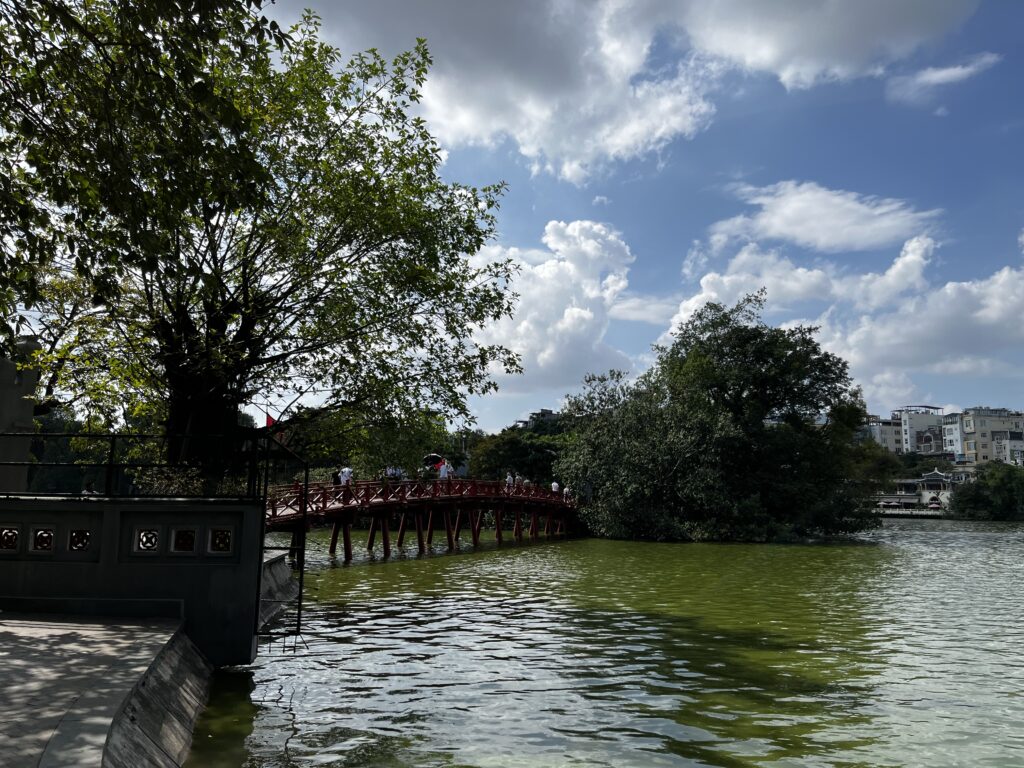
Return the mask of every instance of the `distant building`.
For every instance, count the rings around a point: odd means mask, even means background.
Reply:
[[[1012,457],[1012,452],[1024,450],[1024,446],[1019,446],[1010,434],[1019,434],[1024,428],[1024,413],[1004,408],[993,408],[985,406],[973,406],[958,414],[950,414],[943,418],[943,440],[946,450],[953,453],[956,463],[972,466],[982,465],[996,459],[1009,462]],[[1001,445],[997,457],[996,434],[1000,436]]]
[[[894,481],[894,492],[877,495],[877,503],[880,508],[920,508],[947,509],[956,487],[965,482],[964,474],[955,472],[943,473],[936,469],[917,478],[905,478]]]
[[[914,453],[924,453],[930,455],[940,455],[948,452],[945,447],[943,436],[943,422],[942,409],[936,406],[920,405],[909,405],[893,411],[889,419],[882,419],[877,416],[869,416],[867,427],[868,436],[888,451],[895,454]]]
[[[559,412],[548,409],[540,409],[539,411],[531,412],[528,419],[515,421],[517,427],[529,429],[534,429],[543,424],[550,424],[558,421],[561,415]]]
[[[918,432],[926,432],[933,427],[942,428],[943,424],[942,408],[936,406],[924,405],[908,405],[892,412],[892,419],[900,421],[901,453],[917,452],[918,442]],[[936,453],[943,452],[933,450],[928,453]]]
[[[869,415],[866,433],[869,438],[891,453],[902,453],[902,435],[900,421],[891,419],[882,419],[876,415]]]
[[[992,460],[999,461],[1010,464],[1020,465],[1024,464],[1024,431],[1004,430],[996,430],[991,433],[992,441]]]
[[[943,445],[943,433],[941,425],[932,425],[923,430],[917,430],[915,436],[915,450],[918,454],[931,455],[941,455],[945,453]]]
[[[943,443],[945,452],[953,455],[953,462],[961,464],[966,462],[964,450],[961,413],[950,413],[943,416]]]

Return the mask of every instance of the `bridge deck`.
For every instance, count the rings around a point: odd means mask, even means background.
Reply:
[[[398,547],[403,545],[408,522],[414,524],[420,553],[432,542],[435,521],[443,521],[449,549],[453,549],[463,524],[467,524],[477,546],[486,511],[493,514],[496,540],[502,542],[504,517],[509,514],[513,518],[512,535],[517,541],[524,537],[524,516],[529,516],[529,537],[540,537],[542,515],[545,536],[566,533],[575,504],[562,494],[538,486],[508,487],[502,482],[454,478],[433,481],[373,481],[336,485],[328,483],[311,483],[305,491],[299,485],[273,487],[268,495],[266,525],[267,531],[284,530],[299,534],[311,523],[334,523],[330,552],[335,553],[339,533],[343,534],[346,562],[352,560],[351,527],[358,517],[368,517],[370,522],[368,549],[372,551],[378,529],[381,535],[384,557],[391,556],[390,529],[396,519],[398,524]]]

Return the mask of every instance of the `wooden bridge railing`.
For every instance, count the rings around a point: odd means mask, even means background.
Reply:
[[[266,511],[267,530],[291,530],[294,538],[312,519],[334,523],[329,552],[335,554],[339,533],[343,534],[346,563],[352,560],[351,528],[357,516],[369,517],[370,523],[367,547],[372,553],[377,530],[381,534],[384,558],[391,554],[390,524],[398,519],[398,546],[402,547],[408,524],[414,525],[419,552],[423,553],[431,543],[436,519],[443,523],[449,550],[453,550],[464,521],[471,533],[474,546],[479,545],[485,512],[493,512],[495,538],[500,545],[503,537],[503,516],[508,515],[513,522],[512,535],[518,542],[528,535],[530,539],[566,533],[575,504],[563,494],[538,486],[506,486],[504,482],[457,478],[443,480],[363,481],[340,485],[329,483],[311,483],[306,490],[306,517],[301,514],[303,489],[299,486],[276,486],[269,489]]]
[[[309,513],[316,516],[343,509],[369,509],[382,505],[397,505],[438,500],[479,499],[529,500],[536,503],[574,506],[563,494],[540,486],[506,486],[505,482],[458,478],[443,480],[371,481],[358,481],[342,485],[327,483],[313,483],[308,486],[307,500]],[[299,514],[301,487],[284,485],[271,487],[268,494],[267,521]]]

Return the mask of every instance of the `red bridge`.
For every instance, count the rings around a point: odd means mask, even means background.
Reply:
[[[541,525],[545,536],[565,534],[575,514],[575,504],[560,493],[534,486],[508,488],[503,482],[456,478],[436,481],[373,481],[336,485],[328,483],[309,484],[305,490],[300,485],[272,487],[268,495],[266,517],[266,531],[291,531],[293,536],[313,523],[333,523],[330,552],[336,554],[338,536],[342,533],[345,563],[352,560],[351,528],[358,518],[369,518],[368,550],[372,552],[378,530],[381,536],[384,558],[391,556],[391,529],[397,522],[397,546],[402,547],[409,525],[414,528],[420,554],[432,543],[436,521],[443,524],[449,550],[453,550],[464,525],[470,529],[474,546],[479,545],[480,533],[488,512],[492,516],[497,543],[503,542],[504,523],[512,519],[512,537],[519,542],[524,538],[524,522],[529,525],[526,535],[535,540],[541,535]]]

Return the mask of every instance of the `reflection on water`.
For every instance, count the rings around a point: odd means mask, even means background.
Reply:
[[[248,671],[221,674],[188,766],[743,766],[1024,765],[1024,605],[1020,588],[1024,567],[1024,527],[908,520],[844,545],[816,546],[642,544],[588,540],[490,548],[475,553],[339,567],[326,556],[326,539],[314,540],[302,653],[288,654],[270,649]]]

